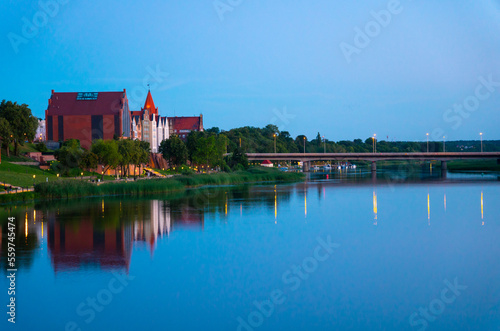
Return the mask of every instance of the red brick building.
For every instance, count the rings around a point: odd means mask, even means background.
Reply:
[[[130,114],[126,92],[125,88],[122,92],[55,92],[53,90],[46,113],[46,137],[47,141],[64,141],[68,139],[78,139],[82,147],[88,149],[91,145],[92,141],[98,139],[113,139],[114,136],[121,137],[130,137]]]

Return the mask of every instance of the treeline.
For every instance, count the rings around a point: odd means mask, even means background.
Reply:
[[[210,168],[216,168],[223,171],[238,170],[248,169],[248,161],[245,154],[242,149],[235,146],[230,146],[230,141],[225,134],[208,130],[203,132],[192,131],[188,136],[186,142],[182,141],[177,135],[171,135],[169,139],[165,140],[160,144],[159,151],[171,166],[181,166],[188,163],[194,166]],[[225,156],[229,151],[233,154],[231,157]]]
[[[303,135],[299,135],[294,138],[286,131],[280,131],[276,125],[268,125],[264,128],[248,127],[237,128],[226,131],[222,131],[218,128],[207,129],[204,134],[224,135],[228,140],[228,150],[231,152],[241,145],[241,149],[246,153],[270,153],[274,152],[274,142],[276,137],[276,153],[303,153],[305,148],[305,153],[321,153],[326,151],[328,153],[372,153],[374,142],[372,136],[364,139],[333,141],[325,138],[319,133],[313,138],[309,138]],[[401,152],[405,153],[420,152],[427,152],[427,141],[416,142],[408,141],[387,141],[383,139],[377,139],[376,144],[376,151],[380,153],[384,152],[393,153]],[[445,141],[446,151],[453,152],[479,152],[481,149],[481,143],[478,139],[473,141]],[[483,151],[487,152],[500,151],[500,141],[483,141]],[[443,141],[428,141],[429,152],[443,152]]]
[[[26,104],[18,104],[14,102],[3,100],[0,104],[0,137],[2,145],[2,148],[5,148],[7,156],[9,156],[11,143],[14,145],[14,151],[15,155],[19,155],[19,146],[24,144],[25,141],[33,141],[35,137],[38,126],[38,119],[32,115],[31,111]]]
[[[95,169],[99,164],[103,166],[103,171],[102,175],[109,169],[119,169],[124,176],[129,176],[129,165],[134,165],[138,167],[149,162],[150,147],[148,142],[127,139],[119,140],[94,140],[90,149],[86,150],[81,147],[79,141],[75,139],[69,139],[62,144],[61,148],[55,152],[56,162],[51,162],[51,170],[62,175],[74,176],[78,176],[81,170],[90,169]]]
[[[215,168],[223,170],[247,168],[248,164],[245,154],[250,153],[301,153],[371,153],[374,149],[375,142],[377,153],[443,152],[444,142],[428,141],[419,142],[375,140],[371,137],[364,139],[333,141],[326,139],[319,132],[314,139],[310,139],[303,135],[293,138],[288,131],[280,131],[276,125],[268,125],[264,128],[248,127],[237,128],[227,131],[223,131],[216,127],[208,129],[203,132],[190,132],[185,143],[175,135],[161,143],[160,152],[173,166],[180,166],[189,163],[193,165]],[[481,141],[450,141],[445,143],[446,152],[479,152],[481,148]],[[483,152],[500,151],[500,141],[483,141]],[[223,157],[227,153],[232,153],[231,157]]]

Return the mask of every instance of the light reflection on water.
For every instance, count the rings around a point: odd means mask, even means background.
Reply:
[[[495,329],[500,317],[492,312],[500,302],[499,247],[500,186],[495,175],[450,175],[445,178],[429,171],[407,173],[381,170],[375,178],[370,172],[355,171],[310,174],[304,183],[252,186],[194,191],[175,198],[110,198],[38,203],[33,206],[2,207],[2,220],[11,214],[17,218],[17,244],[19,316],[18,326],[22,328],[63,329],[71,320],[85,330],[163,328],[182,329],[237,329],[237,317],[246,318],[255,308],[252,302],[265,299],[273,289],[283,288],[282,275],[290,266],[299,264],[313,252],[316,237],[329,235],[342,245],[331,259],[321,264],[295,292],[285,290],[286,300],[257,330],[411,329],[408,316],[438,297],[444,280],[457,278],[469,288],[428,326],[437,329]],[[133,276],[133,280],[88,325],[77,309],[81,303],[107,286],[115,273]],[[6,223],[2,225],[2,270],[6,269]]]

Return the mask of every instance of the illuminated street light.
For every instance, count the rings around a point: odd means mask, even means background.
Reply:
[[[426,133],[427,139],[427,153],[429,153],[429,133]]]
[[[273,134],[274,138],[274,152],[276,155],[276,134]]]
[[[481,154],[483,151],[483,134],[481,131],[480,135],[481,139]]]
[[[303,137],[304,143],[304,155],[306,152],[305,146],[306,142],[306,137],[305,136]]]
[[[376,153],[376,134],[374,134],[373,138],[372,136],[373,144],[373,153]]]

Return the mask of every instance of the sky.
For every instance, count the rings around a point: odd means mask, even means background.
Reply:
[[[44,118],[52,88],[58,92],[127,91],[131,110],[139,110],[144,103],[149,84],[156,105],[162,116],[189,116],[203,114],[205,128],[216,126],[225,130],[237,127],[275,125],[294,136],[302,134],[314,139],[318,132],[331,141],[365,139],[375,134],[382,140],[426,140],[426,132],[435,140],[479,139],[479,133],[483,132],[485,140],[500,138],[500,0],[456,1],[407,0],[369,1],[327,0],[231,0],[135,1],[129,0],[92,2],[76,0],[3,0],[0,4],[2,15],[0,22],[0,98],[28,104],[37,117]]]

